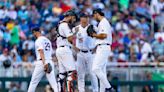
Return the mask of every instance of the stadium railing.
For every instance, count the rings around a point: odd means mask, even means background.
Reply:
[[[108,75],[114,77],[118,77],[118,80],[112,81],[110,82],[114,85],[122,87],[123,86],[127,86],[125,87],[129,90],[125,91],[120,91],[123,92],[140,92],[133,89],[136,89],[134,88],[139,86],[141,87],[149,85],[153,86],[153,92],[159,92],[158,90],[161,85],[164,85],[164,78],[159,80],[149,80],[145,79],[146,74],[147,72],[152,73],[157,73],[161,74],[164,73],[164,67],[163,69],[164,63],[131,63],[127,62],[125,63],[108,63],[107,70]],[[7,90],[6,86],[6,82],[10,81],[11,82],[25,82],[29,83],[31,78],[23,75],[22,74],[25,74],[20,72],[24,72],[22,68],[14,70],[13,67],[10,71],[10,72],[15,71],[19,71],[17,72],[21,73],[20,75],[16,77],[12,76],[0,76],[1,87],[0,88],[2,88],[2,92],[8,92],[5,90]],[[44,85],[48,84],[47,80],[42,80],[40,83],[40,85]],[[90,81],[86,80],[86,85],[90,85]],[[5,69],[1,69],[0,67],[1,75],[3,71],[7,71]],[[109,80],[111,79],[113,78],[109,78]]]
[[[128,92],[134,92],[134,89],[132,89],[136,86],[141,86],[152,85],[154,89],[153,88],[153,92],[159,92],[158,89],[159,85],[164,85],[164,81],[111,81],[112,84],[118,86],[128,86],[129,90]],[[18,78],[1,77],[0,80],[2,83],[2,92],[8,92],[6,88],[5,82],[6,83],[7,81],[16,82],[25,82],[29,83],[30,82],[30,78],[16,77]],[[48,82],[44,80],[43,80],[38,84],[43,85],[49,84],[48,83]],[[86,81],[86,85],[90,85],[91,84],[90,81]]]

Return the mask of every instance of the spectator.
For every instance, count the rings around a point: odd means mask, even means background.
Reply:
[[[18,10],[18,18],[22,20],[25,20],[29,18],[28,16],[28,12],[26,8],[28,7],[22,5],[20,10]]]
[[[157,41],[159,38],[163,38],[161,39],[164,40],[164,29],[163,31],[161,30],[157,30],[157,32],[155,32],[154,37]]]
[[[137,20],[135,16],[131,16],[131,18],[129,20],[129,24],[134,27],[138,27],[140,24],[141,23]]]
[[[118,58],[118,62],[127,62],[127,57],[124,51],[124,49],[125,49],[123,45],[119,46],[118,50],[119,48]]]
[[[117,23],[116,26],[115,30],[116,29],[118,31],[120,31],[124,33],[125,34],[127,34],[129,31],[128,25],[126,23],[125,24],[121,18]]]
[[[154,56],[153,55],[151,45],[147,42],[142,40],[140,41],[141,47],[141,52],[142,56],[140,61],[143,62],[150,62],[154,60]]]
[[[8,48],[9,48],[9,42],[11,39],[11,35],[9,31],[10,30],[5,30],[3,37],[3,47]]]
[[[29,36],[23,43],[22,49],[24,50],[28,49],[26,50],[33,50],[34,48],[34,44],[35,44],[33,40],[32,41],[32,36]]]
[[[31,73],[33,66],[31,62],[29,61],[28,60],[28,55],[26,54],[22,56],[22,66],[24,70],[23,72],[23,76],[26,77],[30,76],[32,73]]]
[[[132,40],[130,44],[130,61],[133,62],[137,62],[137,56],[139,53],[139,47],[136,41],[134,40]]]
[[[28,21],[24,20],[26,19],[21,19],[21,24],[19,24],[20,30],[21,31],[27,36],[29,36],[30,32],[29,33],[30,27],[29,29]]]
[[[135,11],[140,15],[145,17],[150,18],[149,10],[149,6],[146,0],[137,0],[136,4],[136,8]]]
[[[109,21],[112,17],[112,13],[110,9],[110,7],[106,6],[108,7],[105,7],[104,12],[105,16]]]
[[[162,57],[164,57],[164,42],[162,38],[161,37],[159,38],[152,43],[152,48],[155,56],[159,61],[164,61],[164,59],[162,60]]]
[[[164,21],[160,21],[163,20],[164,20],[164,8],[161,13],[160,12],[159,16],[156,17],[155,22],[159,25],[160,29],[160,30],[164,30]]]
[[[11,53],[10,53],[12,57],[16,59],[15,61],[16,61],[20,62],[21,60],[21,58],[18,52],[17,45],[16,44],[12,46],[14,47],[11,49]]]
[[[146,24],[146,19],[144,18],[142,18],[140,23],[139,26],[140,29],[144,31],[142,32],[149,32],[150,31],[150,27],[149,26],[147,22]]]
[[[13,76],[16,77],[21,76],[21,72],[20,74],[21,70],[20,72],[21,63],[17,58],[16,54],[13,54],[12,59],[12,66],[14,70],[13,71]]]
[[[7,60],[11,60],[11,57],[10,56],[7,48],[6,47],[3,51],[3,52],[0,56],[0,61],[3,62]]]
[[[9,17],[11,19],[16,20],[17,16],[17,11],[15,10],[15,6],[13,5],[11,6],[10,7],[10,8],[8,12],[7,13],[7,17]]]
[[[42,25],[43,29],[45,32],[45,34],[49,32],[47,31],[51,31],[49,30],[53,27],[52,23],[52,19],[53,21],[52,17],[47,17],[45,21]],[[46,26],[45,27],[45,25],[46,25]]]
[[[128,9],[129,5],[129,1],[131,0],[119,0],[119,3],[121,7],[121,11],[122,10]]]
[[[6,18],[8,10],[3,6],[0,5],[0,19],[2,19]]]
[[[163,2],[164,4],[163,0],[152,0],[150,6],[150,13],[153,17],[154,18],[161,13],[161,11],[164,6]]]
[[[7,30],[11,31],[14,27],[15,25],[14,20],[10,19],[7,23],[6,26]]]
[[[52,10],[55,15],[60,15],[62,13],[62,9],[59,7],[59,3],[57,2],[55,2],[53,7]]]
[[[105,7],[103,3],[101,2],[99,1],[101,0],[95,0],[95,1],[92,6],[94,6],[92,7],[96,9],[97,8],[104,9]]]
[[[13,47],[14,44],[19,45],[20,40],[19,37],[19,31],[20,31],[18,26],[17,23],[14,23],[14,26],[11,30],[11,36],[10,43]]]

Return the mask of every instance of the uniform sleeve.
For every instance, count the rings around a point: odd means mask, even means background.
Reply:
[[[37,40],[35,46],[36,44],[36,50],[44,49],[43,45],[40,40]]]
[[[68,37],[73,35],[73,33],[69,27],[67,23],[63,23],[62,27],[64,32],[65,36]]]
[[[108,34],[110,30],[111,32],[112,28],[111,28],[110,24],[104,23],[104,25],[100,25],[99,32],[101,34]]]

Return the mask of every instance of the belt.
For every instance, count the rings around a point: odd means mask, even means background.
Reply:
[[[69,47],[71,50],[71,46],[63,45],[58,47]]]
[[[44,59],[47,60],[53,60],[51,59]],[[41,60],[43,59],[38,59]]]
[[[111,45],[107,43],[101,43],[103,44],[99,44],[96,46],[107,45]]]
[[[80,52],[86,53],[91,52],[93,51],[91,50],[80,50]]]

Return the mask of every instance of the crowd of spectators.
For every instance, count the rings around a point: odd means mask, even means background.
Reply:
[[[55,52],[56,44],[56,33],[55,28],[60,20],[63,18],[62,14],[70,9],[74,9],[78,12],[85,12],[91,15],[93,9],[100,8],[104,11],[106,17],[111,24],[113,29],[112,33],[113,37],[112,51],[109,58],[109,62],[163,62],[164,60],[164,0],[0,0],[0,69],[4,64],[3,62],[11,61],[12,68],[23,67],[30,71],[32,67],[33,62],[35,61],[34,40],[35,39],[32,34],[30,29],[34,26],[40,26],[41,31],[43,35],[47,36],[52,42],[53,47]],[[96,25],[98,23],[90,17],[90,23]],[[14,75],[18,77],[18,74]]]
[[[113,29],[113,37],[112,52],[110,56],[113,62],[153,62],[157,61],[160,62],[164,61],[164,21],[163,23],[164,17],[164,0],[1,0],[0,3],[0,65],[2,65],[2,62],[8,59],[11,60],[13,65],[19,64],[23,62],[29,62],[28,66],[32,66],[29,64],[35,60],[34,45],[34,38],[31,32],[30,28],[36,25],[40,27],[42,34],[46,36],[53,42],[54,51],[56,47],[56,33],[55,28],[59,21],[63,18],[62,14],[66,11],[74,8],[77,12],[85,12],[91,15],[93,9],[97,8],[101,8],[104,12],[106,17],[112,25]],[[95,25],[98,23],[90,17],[90,22]]]
[[[112,25],[113,29],[113,36],[112,53],[109,55],[114,59],[111,61],[120,62],[133,62],[152,61],[150,62],[160,61],[160,62],[164,61],[164,21],[163,23],[164,17],[164,0],[1,0],[0,3],[0,62],[1,66],[3,61],[7,59],[12,60],[12,63],[16,63],[18,64],[25,61],[26,56],[26,62],[32,62],[35,60],[34,47],[34,38],[31,32],[31,27],[36,26],[40,26],[43,35],[47,36],[53,43],[54,51],[56,46],[56,35],[55,28],[59,21],[63,18],[62,13],[73,8],[79,12],[85,12],[91,15],[93,9],[97,8],[101,8],[104,12],[106,17]],[[90,17],[90,22],[95,25],[98,23]]]

